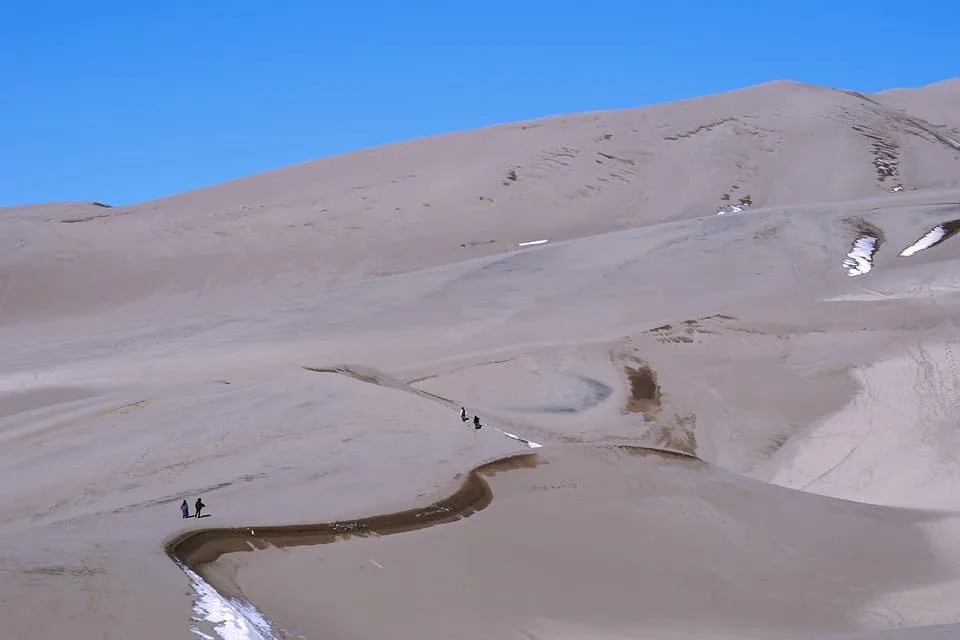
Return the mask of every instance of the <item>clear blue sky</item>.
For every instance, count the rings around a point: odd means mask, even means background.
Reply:
[[[53,200],[96,200],[125,205],[317,157],[413,137],[556,113],[637,106],[731,89],[774,79],[793,79],[871,91],[896,86],[917,86],[960,74],[960,4],[954,0],[907,3],[890,0],[814,0],[788,3],[775,0],[549,1],[321,0],[233,1],[3,0],[0,10],[0,205]]]

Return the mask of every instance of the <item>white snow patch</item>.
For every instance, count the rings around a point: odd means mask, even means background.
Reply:
[[[931,230],[912,245],[903,250],[899,255],[904,257],[913,255],[938,243],[944,236],[947,233],[943,226],[937,226]]]
[[[745,206],[739,205],[732,205],[728,206],[722,206],[716,211],[716,215],[723,215],[729,213],[738,213],[744,210]]]
[[[530,448],[539,448],[543,446],[542,444],[527,440],[519,436],[505,431],[494,426],[494,429],[508,437],[517,440],[526,444]]]
[[[847,268],[848,276],[856,276],[868,273],[872,268],[872,258],[876,248],[877,238],[869,235],[864,235],[856,240],[843,262],[843,266]]]
[[[248,602],[233,598],[225,598],[197,574],[186,566],[180,565],[190,580],[194,594],[193,619],[194,623],[190,630],[197,636],[206,640],[276,640],[271,624],[261,612]]]
[[[543,244],[547,243],[550,239],[540,239],[542,240],[529,241],[521,242],[517,244],[518,247],[531,246]]]

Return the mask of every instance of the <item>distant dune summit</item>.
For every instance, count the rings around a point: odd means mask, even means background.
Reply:
[[[5,320],[37,318],[67,310],[91,310],[144,297],[157,288],[182,291],[296,272],[314,282],[339,282],[418,269],[512,249],[518,242],[548,238],[555,241],[648,225],[752,209],[832,202],[960,185],[960,80],[954,79],[915,89],[900,89],[871,94],[787,81],[776,81],[730,92],[634,109],[573,114],[417,139],[312,161],[149,202],[108,208],[96,203],[51,204],[0,210],[0,279],[6,279],[16,264],[19,286],[7,294]],[[107,270],[117,278],[114,289],[77,297],[69,293],[99,280]],[[31,296],[29,291],[62,287],[61,296]],[[174,261],[159,270],[156,261]],[[61,260],[72,262],[66,275]]]

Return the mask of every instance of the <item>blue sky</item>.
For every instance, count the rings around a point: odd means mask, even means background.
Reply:
[[[318,157],[408,138],[557,113],[637,106],[722,91],[774,79],[794,79],[868,91],[897,86],[918,86],[960,74],[960,47],[957,43],[960,3],[934,0],[914,4],[882,0],[738,1],[530,1],[442,2],[431,0],[327,2],[321,0],[168,2],[45,0],[3,0],[0,11],[0,205],[59,200],[96,200],[126,205]]]

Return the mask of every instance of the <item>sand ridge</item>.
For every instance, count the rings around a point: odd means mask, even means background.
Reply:
[[[487,507],[492,499],[492,494],[482,476],[513,468],[537,465],[536,453],[524,453],[491,461],[472,470],[461,483],[460,488],[448,496],[425,507],[353,520],[299,525],[247,527],[226,529],[212,528],[189,531],[165,543],[166,550],[172,558],[202,573],[203,565],[215,562],[221,555],[271,547],[279,548],[324,544],[355,536],[387,535],[415,530],[465,518]]]

